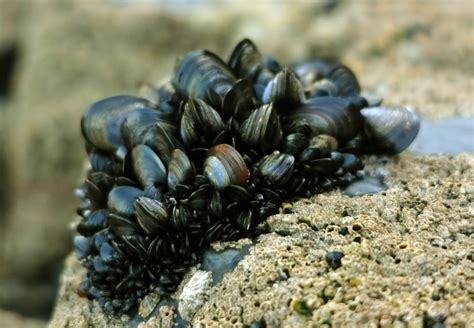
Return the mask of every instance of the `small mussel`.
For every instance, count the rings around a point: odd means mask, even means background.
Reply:
[[[175,292],[188,269],[199,262],[204,249],[216,241],[234,241],[240,238],[253,238],[267,231],[265,219],[279,212],[282,202],[346,186],[358,178],[363,167],[359,154],[366,152],[398,153],[407,147],[419,131],[419,119],[410,108],[385,108],[360,96],[360,85],[354,73],[346,65],[320,60],[309,61],[290,68],[280,65],[273,56],[262,54],[251,40],[243,39],[233,50],[227,63],[214,53],[204,50],[191,51],[178,62],[171,78],[161,86],[149,85],[142,88],[141,93],[146,99],[132,96],[115,96],[95,102],[85,111],[80,123],[90,164],[85,180],[75,192],[81,202],[77,212],[82,218],[78,225],[74,243],[75,254],[86,269],[85,277],[79,288],[80,295],[94,299],[108,313],[122,314],[131,310],[150,292],[166,295]]]

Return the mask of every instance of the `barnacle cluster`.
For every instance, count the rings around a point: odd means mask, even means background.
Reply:
[[[77,212],[83,217],[77,228],[78,235],[74,239],[76,254],[88,271],[78,291],[97,300],[107,312],[124,312],[130,310],[150,289],[162,294],[173,292],[189,267],[198,262],[202,248],[214,241],[252,237],[264,230],[264,220],[278,211],[283,200],[310,195],[350,183],[363,166],[357,154],[374,151],[397,153],[406,148],[418,133],[419,119],[410,108],[389,108],[367,102],[360,94],[359,84],[351,69],[341,64],[314,60],[291,67],[282,67],[273,57],[262,55],[250,40],[245,39],[236,46],[227,63],[213,53],[205,50],[192,51],[177,63],[172,80],[159,88],[148,88],[144,98],[125,95],[114,96],[93,103],[83,114],[81,125],[90,163],[86,180],[77,192],[83,201]]]

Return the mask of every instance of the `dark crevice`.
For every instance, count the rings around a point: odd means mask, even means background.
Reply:
[[[19,55],[19,48],[18,44],[14,43],[7,46],[0,48],[0,100],[8,100],[9,96],[11,95],[13,78],[18,63]]]

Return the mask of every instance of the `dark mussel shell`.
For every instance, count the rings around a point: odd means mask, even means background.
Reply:
[[[227,66],[218,56],[211,52],[206,50],[197,50],[189,53],[179,62],[175,69],[174,77],[172,82],[178,93],[185,96],[201,99],[215,108],[221,109],[224,96],[232,87],[236,83],[236,78],[232,71]]]
[[[134,205],[135,200],[143,194],[143,191],[137,188],[129,186],[117,186],[111,190],[108,196],[108,207],[111,212],[126,218],[132,217],[135,214]]]
[[[84,111],[81,121],[81,130],[84,137],[87,141],[95,147],[101,150],[113,152],[122,146],[121,125],[129,113],[139,108],[152,107],[152,103],[145,99],[138,97],[123,95],[103,99],[94,103]]]
[[[315,135],[320,134],[326,134],[334,136],[338,141],[341,144],[355,137],[359,132],[362,126],[362,117],[359,111],[346,99],[335,97],[318,97],[309,99],[303,104],[290,113],[286,118],[286,124],[290,123],[294,121],[303,121],[309,125]]]
[[[364,120],[364,131],[369,140],[369,145],[373,145],[377,151],[393,154],[400,153],[409,146],[418,134],[420,127],[420,119],[414,110],[409,107],[397,107],[393,108],[383,107],[370,107],[360,110]]]
[[[337,95],[345,98],[358,95],[361,91],[359,83],[354,73],[347,66],[340,64],[336,64],[328,73],[326,77],[336,85],[338,90]]]
[[[153,150],[149,147],[145,145],[138,145],[133,148],[132,153],[133,168],[135,175],[138,179],[142,187],[145,188],[151,185],[166,185],[167,181],[167,174],[166,169],[163,163]]]
[[[165,205],[159,201],[155,200],[145,197],[139,197],[135,202],[135,207],[137,214],[137,219],[138,223],[144,231],[148,234],[155,234],[161,231],[166,231],[169,227],[169,214],[167,209]]]
[[[269,186],[281,186],[287,182],[290,178],[292,174],[294,168],[295,160],[294,156],[290,154],[281,153],[278,151],[276,151],[271,154],[264,157],[258,165],[258,174],[262,179],[265,184]]]
[[[230,68],[232,69],[237,76],[245,79],[251,81],[255,81],[257,77],[260,72],[264,67],[264,60],[262,54],[258,50],[256,46],[252,41],[248,39],[244,39],[236,45],[231,55],[228,63]]]
[[[259,103],[256,97],[254,89],[251,84],[248,80],[241,79],[227,92],[223,100],[222,111],[223,116],[227,119],[233,118],[240,122],[247,118],[252,110],[258,107]]]
[[[258,150],[265,154],[271,152],[280,144],[282,137],[282,131],[279,116],[271,103],[267,105],[264,105],[252,112],[246,121],[244,121],[239,130],[239,134],[243,142],[248,145],[253,149]]]
[[[285,68],[275,76],[274,79],[269,82],[264,91],[263,96],[263,103],[272,103],[281,112],[290,112],[294,107],[303,103],[305,99],[303,86],[295,74],[295,73],[287,68]]]
[[[168,188],[172,191],[176,190],[177,185],[191,183],[193,178],[195,174],[195,170],[193,165],[189,159],[185,152],[184,152],[179,149],[175,149],[172,154],[171,160],[168,167]]]
[[[209,179],[216,189],[222,190],[231,185],[245,185],[249,179],[250,173],[246,165],[244,160],[237,150],[229,145],[225,144],[220,144],[209,149],[206,160],[205,160],[203,169],[205,176]]]
[[[184,108],[180,125],[180,135],[184,145],[188,148],[193,148],[199,146],[209,146],[209,143],[221,132],[226,128],[218,112],[213,109],[213,108],[203,101],[199,99],[189,98],[183,105]]]
[[[140,108],[128,114],[121,126],[121,132],[123,141],[127,148],[132,149],[135,145],[142,144],[150,141],[148,140],[149,130],[153,128],[154,125],[158,124],[165,129],[168,134],[175,135],[177,132],[177,128],[175,123],[167,120],[160,111],[148,108]]]
[[[300,63],[293,66],[292,67],[294,71],[300,80],[303,84],[305,88],[311,87],[315,82],[325,78],[334,66],[334,64],[330,62],[322,60],[317,59]]]

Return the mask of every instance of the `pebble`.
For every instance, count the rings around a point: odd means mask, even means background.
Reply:
[[[344,253],[343,253],[339,251],[331,251],[327,253],[325,257],[326,261],[332,269],[336,269],[342,266],[342,262],[341,261],[342,257],[344,257]]]

